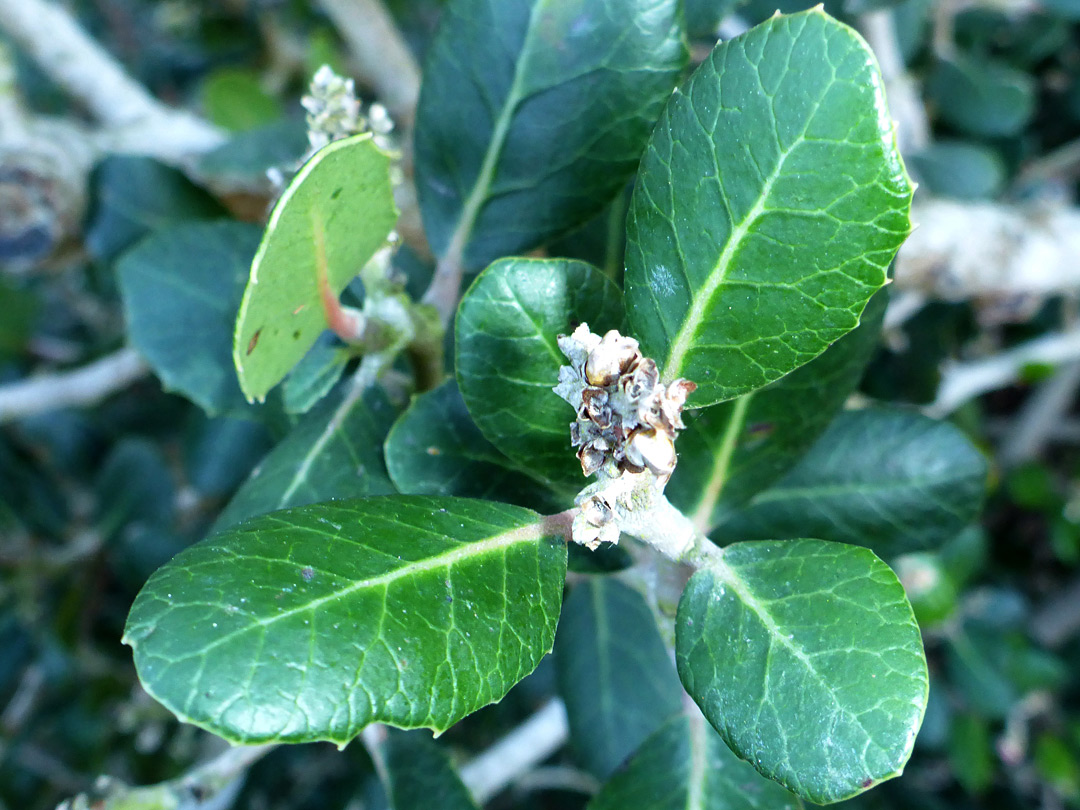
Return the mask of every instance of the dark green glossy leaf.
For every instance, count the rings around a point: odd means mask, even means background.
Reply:
[[[234,222],[186,223],[157,232],[123,255],[116,265],[130,341],[146,358],[166,390],[179,392],[211,414],[247,411],[247,405],[237,384],[231,358],[233,324],[260,235],[259,227]]]
[[[417,115],[416,167],[419,201],[428,237],[435,252],[476,270],[498,257],[526,250],[587,220],[614,197],[633,173],[649,133],[687,58],[681,39],[681,18],[677,0],[576,0],[554,3],[543,0],[454,0],[447,4],[426,64]]]
[[[755,496],[744,510],[729,517],[718,529],[726,537],[743,540],[783,538],[805,533],[827,540],[866,546],[887,558],[910,551],[939,547],[961,531],[978,513],[985,493],[987,461],[957,427],[911,412],[881,408],[841,413],[801,461],[775,485]]]
[[[573,589],[567,599],[556,638],[555,651],[559,688],[566,706],[573,748],[580,764],[601,778],[609,776],[642,742],[681,707],[682,688],[650,608],[636,591],[610,577],[593,577]]]
[[[958,54],[953,60],[941,60],[927,82],[928,95],[936,102],[935,108],[944,121],[964,133],[979,136],[1001,136],[1014,135],[1022,130],[1034,112],[1036,101],[1036,88],[1032,77],[1005,64],[984,57],[974,58]]]
[[[680,602],[676,625],[677,664],[684,686],[732,749],[762,773],[816,804],[840,801],[899,774],[909,757],[927,703],[928,675],[920,634],[902,587],[893,572],[867,549],[817,540],[736,543],[691,578]]]
[[[220,531],[248,518],[283,508],[342,498],[391,494],[396,491],[386,472],[380,447],[397,415],[380,388],[370,386],[361,394],[354,385],[347,384],[342,390],[326,399],[300,420],[290,433],[263,459],[217,519],[214,529]]]
[[[557,335],[571,333],[578,323],[587,322],[597,334],[621,326],[624,315],[622,298],[617,288],[590,264],[571,260],[508,259],[496,261],[478,277],[461,302],[456,321],[456,366],[459,388],[471,415],[487,439],[513,460],[529,467],[533,474],[556,485],[585,485],[580,465],[570,444],[569,426],[574,417],[573,409],[553,392],[560,366],[569,363],[557,346]]]
[[[298,172],[274,208],[250,270],[250,277],[236,321],[232,354],[241,386],[248,397],[261,400],[304,356],[327,326],[318,279],[324,269],[330,293],[338,296],[383,243],[398,217],[390,177],[390,156],[377,146],[369,133],[333,142],[316,153]]]
[[[86,230],[85,241],[88,252],[99,262],[111,262],[123,251],[151,232],[189,220],[217,218],[225,214],[223,207],[204,190],[196,186],[179,170],[165,166],[150,158],[130,155],[112,155],[104,159],[94,172],[95,198]]]
[[[609,780],[588,806],[588,810],[741,810],[800,810],[803,806],[800,800],[780,786],[758,775],[749,764],[738,759],[703,718],[695,712],[694,716],[680,715],[672,719],[645,741],[626,766]]]
[[[499,500],[549,511],[558,511],[570,505],[576,492],[567,490],[561,499],[530,475],[527,468],[517,466],[485,438],[470,417],[455,381],[451,380],[434,390],[417,396],[391,429],[385,447],[387,470],[400,492],[411,494],[451,495]]]
[[[678,441],[679,463],[666,492],[671,500],[707,534],[735,510],[794,466],[827,427],[859,382],[863,370],[877,344],[888,297],[884,289],[869,302],[858,327],[828,348],[822,355],[760,391],[689,414],[687,429]]]
[[[477,806],[444,751],[422,732],[408,733],[390,733],[383,747],[392,810],[477,810]]]
[[[132,606],[125,634],[144,687],[179,717],[237,743],[325,740],[345,744],[370,722],[444,730],[466,715],[500,698],[550,651],[561,602],[567,549],[536,514],[521,508],[464,499],[388,496],[300,507],[260,517],[185,550],[150,578]]]
[[[699,384],[690,405],[702,407],[758,389],[814,358],[855,325],[870,296],[885,283],[885,269],[910,230],[909,211],[912,188],[899,155],[876,64],[867,46],[854,31],[817,10],[773,18],[736,39],[721,43],[666,106],[643,157],[627,223],[626,297],[630,323],[646,354],[658,360],[667,381],[683,376]]]

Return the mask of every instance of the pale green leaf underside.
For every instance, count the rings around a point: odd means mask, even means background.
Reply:
[[[748,540],[786,537],[803,533],[834,541],[867,546],[883,557],[940,546],[967,526],[981,508],[987,476],[987,461],[957,427],[899,409],[868,409],[840,414],[809,452],[786,476],[751,500],[746,509],[734,514],[719,527],[724,536]]]
[[[303,357],[327,326],[318,284],[319,266],[325,256],[328,284],[334,295],[339,295],[385,240],[397,218],[390,175],[390,156],[375,145],[369,132],[334,142],[323,148],[301,168],[274,208],[252,266],[248,285],[237,317],[233,343],[233,358],[243,392],[251,399],[262,399]]]
[[[568,597],[556,637],[555,652],[559,689],[566,706],[572,745],[579,763],[599,777],[608,777],[641,742],[681,708],[681,686],[654,617],[641,594],[611,577],[593,577],[573,589]]]
[[[588,806],[589,810],[801,810],[803,802],[779,785],[758,775],[750,765],[738,759],[699,713],[692,716],[682,715],[675,716],[645,741],[626,765],[607,782]]]
[[[920,634],[902,587],[893,572],[867,549],[817,540],[738,543],[724,549],[721,560],[693,575],[680,601],[676,626],[676,650],[679,672],[686,689],[734,751],[768,776],[809,801],[826,804],[847,798],[900,773],[909,756],[927,703],[928,675]]]
[[[854,326],[869,297],[885,283],[885,269],[911,228],[908,216],[912,188],[897,150],[878,70],[868,47],[854,31],[817,10],[775,17],[737,38],[720,44],[665,108],[643,157],[627,223],[626,297],[630,322],[647,355],[657,358],[668,380],[684,376],[699,384],[690,404],[701,407],[760,388],[812,359]]]
[[[262,516],[184,551],[152,576],[132,606],[125,634],[144,688],[179,717],[237,743],[325,740],[344,744],[370,722],[443,730],[473,711],[499,699],[550,651],[560,607],[566,567],[566,545],[530,510],[467,499],[385,496],[301,507]]]

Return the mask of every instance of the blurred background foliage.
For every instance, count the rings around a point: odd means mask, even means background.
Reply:
[[[45,411],[0,425],[0,809],[50,808],[66,796],[91,789],[100,775],[139,785],[170,779],[221,749],[218,741],[176,720],[141,691],[120,636],[128,607],[150,573],[179,550],[200,539],[246,476],[296,418],[279,405],[253,411],[236,395],[214,396],[199,379],[170,394],[152,376],[143,376],[94,407]],[[1073,402],[1079,378],[1074,359],[1064,364],[1024,366],[1011,384],[963,404],[951,416],[995,462],[983,525],[969,527],[939,550],[894,560],[922,623],[932,676],[931,704],[906,775],[846,805],[855,808],[1080,808],[1080,554],[1080,418]],[[158,99],[193,110],[229,133],[229,139],[186,173],[146,157],[113,155],[95,163],[78,227],[54,239],[48,227],[0,245],[0,388],[39,371],[80,366],[126,344],[132,307],[160,307],[165,318],[174,302],[140,302],[122,268],[136,263],[147,239],[199,221],[261,221],[271,196],[265,170],[295,160],[305,148],[300,96],[315,68],[325,63],[348,75],[354,62],[339,32],[317,4],[304,0],[74,0],[65,6]],[[925,194],[971,202],[1074,206],[1080,177],[1080,3],[1075,0],[832,0],[826,10],[855,25],[886,13],[930,127],[928,141],[905,151]],[[889,330],[863,381],[861,398],[925,406],[935,400],[946,360],[997,353],[1046,333],[1079,329],[1076,291],[1024,300],[1021,318],[987,318],[983,301],[934,301]],[[323,744],[278,749],[254,767],[234,807],[326,810],[380,806],[371,763],[361,744],[339,751]],[[552,658],[500,703],[468,718],[443,737],[456,760],[475,755],[559,690]],[[582,808],[596,782],[572,745],[489,804],[496,808]],[[780,9],[799,11],[807,2],[686,0],[687,23],[695,56]],[[8,47],[22,101],[35,113],[81,120],[85,114],[18,48]],[[611,266],[617,263],[624,201],[550,250]],[[392,0],[387,4],[409,45],[421,61],[440,14],[439,0]],[[1034,448],[1006,453],[1049,385],[1064,396]],[[405,249],[398,258],[414,280],[431,272],[425,257]],[[192,338],[179,334],[173,348],[188,352]]]

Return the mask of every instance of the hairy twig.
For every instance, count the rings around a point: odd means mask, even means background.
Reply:
[[[924,198],[913,209],[912,219],[919,225],[898,253],[895,270],[896,290],[919,292],[931,299],[956,301],[973,300],[983,308],[983,313],[1005,320],[1025,302],[1040,302],[1046,296],[1080,290],[1080,209],[1063,206],[1023,206],[988,202],[968,203]]]
[[[348,43],[359,73],[358,79],[372,88],[400,127],[411,132],[420,85],[420,70],[391,16],[381,0],[321,0],[321,4]]]
[[[57,810],[161,810],[225,810],[231,805],[249,767],[278,746],[274,743],[265,745],[234,747],[228,749],[212,760],[175,779],[149,786],[129,787],[110,779],[103,779],[94,787],[95,800],[82,794],[61,804]]]
[[[1022,407],[998,454],[998,460],[1004,467],[1011,467],[1038,457],[1047,443],[1052,440],[1054,428],[1060,423],[1075,399],[1080,383],[1080,360],[1061,365],[1050,379],[1040,384]]]
[[[0,387],[0,424],[19,418],[66,407],[91,405],[126,387],[150,372],[147,364],[134,349],[125,348],[77,369],[49,374],[44,374]]]
[[[1080,330],[1046,335],[1015,347],[1009,350],[977,361],[947,364],[942,371],[942,378],[935,401],[925,409],[928,414],[939,418],[947,415],[963,404],[980,395],[1019,381],[1024,367],[1034,364],[1058,365],[1080,360]]]
[[[483,804],[519,779],[561,748],[566,742],[569,732],[565,707],[561,700],[552,699],[524,722],[461,768],[460,773],[463,781],[479,804]]]
[[[106,129],[99,144],[108,151],[134,151],[155,156],[170,162],[179,162],[220,145],[226,137],[219,129],[191,114],[165,106],[129,75],[112,56],[86,33],[63,7],[48,0],[0,0],[0,28],[31,56],[59,85],[81,102]]]

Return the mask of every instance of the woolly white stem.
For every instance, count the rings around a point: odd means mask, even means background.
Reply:
[[[1018,380],[1024,368],[1032,364],[1057,365],[1080,360],[1080,330],[1046,335],[1018,346],[1008,351],[968,363],[949,363],[944,368],[936,400],[925,409],[929,415],[939,418],[949,414],[961,405],[982,394],[1012,384]]]
[[[225,141],[225,135],[214,126],[190,114],[167,107],[150,95],[145,88],[128,75],[120,64],[84,31],[64,8],[48,0],[0,0],[0,28],[35,60],[60,86],[82,102],[108,130],[101,146],[113,151],[135,151],[175,162],[213,148]]]
[[[92,405],[146,375],[150,369],[135,349],[125,348],[80,368],[69,371],[41,375],[0,387],[0,424],[22,417],[66,407]]]
[[[565,707],[561,700],[553,699],[525,721],[489,748],[464,765],[460,770],[461,778],[479,804],[485,803],[557,751],[565,744],[569,733]]]

